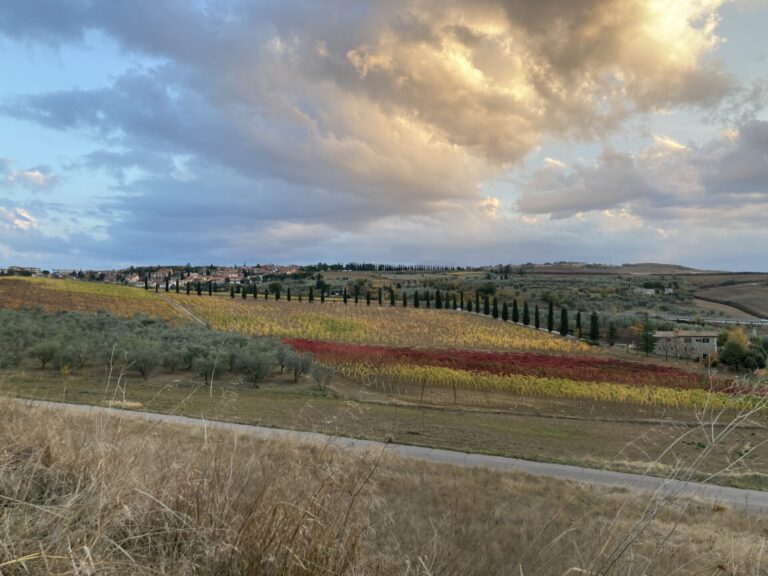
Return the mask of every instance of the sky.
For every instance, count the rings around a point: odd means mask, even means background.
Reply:
[[[0,265],[109,269],[135,264],[371,262],[470,265],[556,261],[673,263],[708,269],[768,271],[768,0],[1,0],[0,5]]]

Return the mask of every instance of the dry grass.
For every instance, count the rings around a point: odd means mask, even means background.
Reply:
[[[181,316],[171,305],[157,297],[154,293],[131,287],[72,280],[60,280],[17,277],[2,277],[0,281],[0,307],[16,309],[25,308],[39,308],[46,312],[70,311],[89,312],[107,311],[118,316],[129,318],[139,314],[167,319],[179,320]]]
[[[3,403],[0,424],[0,574],[404,574],[413,575],[516,574],[524,575],[607,574],[763,574],[761,560],[768,519],[699,503],[684,503],[662,507],[647,526],[638,520],[647,516],[649,500],[618,490],[601,490],[559,481],[422,463],[379,454],[342,453],[328,446],[263,441],[222,432],[154,424],[128,419],[80,416]]]

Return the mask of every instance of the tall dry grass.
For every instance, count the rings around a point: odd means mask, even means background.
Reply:
[[[668,501],[647,513],[654,500],[622,490],[601,490],[576,484],[528,476],[431,464],[374,453],[342,452],[330,446],[268,441],[219,431],[147,423],[127,417],[86,416],[2,402],[0,414],[0,574],[199,574],[418,575],[511,574],[520,575],[617,574],[637,576],[644,574],[764,574],[763,549],[768,519],[704,503]]]

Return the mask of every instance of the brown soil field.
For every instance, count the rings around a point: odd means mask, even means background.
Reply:
[[[744,311],[750,311],[764,318],[768,318],[768,283],[756,283],[752,284],[746,284],[723,286],[701,290],[697,292],[696,296],[718,301],[723,304],[732,305],[736,305],[743,307]]]
[[[763,283],[768,282],[768,273],[706,273],[686,275],[684,280],[698,287],[716,287],[726,282],[736,284]]]
[[[694,304],[706,314],[722,314],[726,317],[731,319],[748,320],[758,320],[757,316],[750,314],[732,306],[717,303],[694,298]]]

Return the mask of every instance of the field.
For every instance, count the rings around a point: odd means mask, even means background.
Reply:
[[[193,370],[156,371],[146,381],[137,371],[115,367],[112,379],[108,381],[103,365],[87,366],[64,378],[57,371],[40,369],[38,365],[27,365],[0,373],[0,395],[82,404],[115,405],[133,409],[371,439],[458,450],[631,471],[665,475],[700,458],[708,442],[708,428],[699,428],[698,419],[710,420],[715,414],[675,408],[560,398],[542,398],[467,389],[458,390],[458,403],[450,388],[431,386],[424,392],[419,385],[404,383],[394,384],[394,390],[368,386],[337,375],[323,391],[310,379],[294,382],[292,376],[276,372],[256,387],[243,375],[228,370],[223,362],[211,387],[205,384]],[[713,449],[712,456],[699,466],[701,473],[719,473],[715,482],[760,489],[768,485],[768,450],[750,450],[765,440],[764,419],[757,417]],[[664,452],[664,458],[654,465],[655,459]],[[721,469],[740,459],[724,473]],[[720,422],[727,423],[731,418],[725,415]]]
[[[5,574],[148,574],[203,575],[267,574],[346,575],[403,574],[408,576],[514,574],[538,576],[573,574],[678,574],[761,574],[768,519],[689,500],[678,503],[650,495],[633,495],[619,489],[600,489],[554,480],[421,463],[384,454],[339,452],[332,446],[263,441],[229,433],[145,423],[127,418],[88,417],[3,403],[0,424],[0,493],[5,501],[0,509],[0,569]]]
[[[747,312],[762,318],[768,318],[768,283],[751,283],[749,284],[744,284],[721,286],[699,290],[696,294],[698,298],[704,298],[725,304],[738,307]]]
[[[381,389],[395,391],[398,383],[415,383],[423,388],[432,387],[506,392],[517,396],[565,398],[677,408],[692,408],[701,407],[741,409],[762,401],[755,396],[763,392],[734,386],[731,381],[721,378],[707,378],[703,375],[668,367],[590,356],[559,356],[531,353],[492,353],[488,352],[419,350],[366,346],[343,345],[302,340],[286,340],[294,349],[312,353],[318,360],[331,366],[342,375],[365,385],[376,385]]]
[[[585,344],[552,336],[546,333],[477,315],[448,310],[420,309],[384,306],[333,302],[320,303],[276,301],[220,297],[174,295],[173,298],[215,329],[259,336],[268,336],[350,343],[406,347],[485,350],[503,350],[516,349],[561,352],[587,351],[589,347]]]
[[[155,294],[134,288],[73,280],[56,280],[16,277],[0,277],[0,308],[18,309],[23,308],[36,307],[48,312],[69,311],[92,312],[107,311],[119,316],[130,318],[137,314],[160,317],[168,320],[180,318],[178,312],[170,305],[157,298]]]
[[[101,405],[117,400],[130,408],[260,424],[469,451],[644,471],[664,448],[718,410],[726,409],[724,419],[763,403],[764,390],[732,376],[714,375],[691,365],[684,366],[643,358],[628,360],[562,337],[468,313],[371,305],[267,300],[170,294],[173,299],[224,332],[185,322],[165,323],[78,315],[48,316],[35,312],[3,312],[8,318],[1,332],[0,392],[12,396]],[[760,447],[764,438],[764,413],[755,414],[746,433],[732,438],[707,472],[716,472],[736,460],[738,464],[717,480],[742,486],[765,487],[768,462]],[[705,437],[671,450],[657,473],[666,473],[674,463],[695,461]],[[32,283],[46,288],[45,297],[63,305],[72,302],[65,297],[76,282]],[[137,289],[119,289],[137,300],[136,310],[164,302],[153,293]],[[106,373],[121,374],[118,388]],[[84,284],[98,295],[104,287]]]

